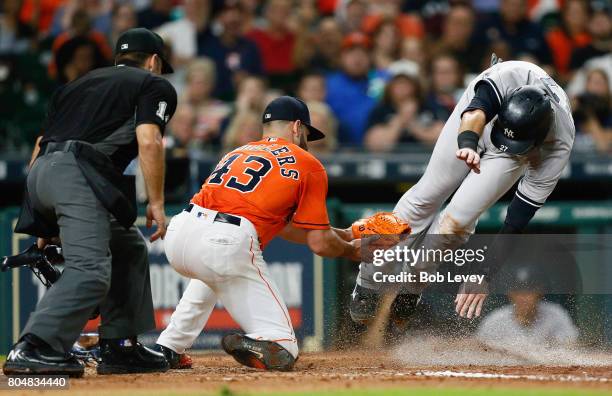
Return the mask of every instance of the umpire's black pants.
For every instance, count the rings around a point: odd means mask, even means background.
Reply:
[[[91,189],[76,162],[74,155],[69,152],[55,152],[44,155],[36,160],[27,178],[27,186],[33,208],[51,221],[56,221],[59,227],[65,265],[62,276],[42,297],[23,330],[22,334],[31,333],[41,338],[57,351],[70,351],[92,312],[99,306],[101,315],[100,336],[104,338],[121,338],[135,335],[154,329],[155,324],[150,283],[148,256],[146,244],[142,236],[133,225],[128,231],[120,225],[101,204]]]

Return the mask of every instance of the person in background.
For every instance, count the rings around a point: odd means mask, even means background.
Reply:
[[[172,47],[173,57],[173,64],[176,69],[180,69],[190,62],[198,54],[198,41],[200,36],[209,28],[210,2],[206,0],[185,0],[184,7],[184,17],[175,21],[168,22],[160,26],[155,30],[164,40],[168,44]]]
[[[437,125],[435,130],[421,117],[422,97],[418,66],[411,61],[400,61],[391,65],[389,70],[392,76],[385,89],[383,98],[370,113],[368,119],[368,128],[364,140],[364,145],[369,151],[380,152],[386,152],[395,149],[399,144],[421,142],[430,144],[435,142],[443,125]]]
[[[327,138],[311,142],[308,145],[309,151],[317,156],[319,154],[325,154],[333,152],[337,147],[337,121],[328,105],[321,101],[310,100],[306,102],[306,104],[310,111],[311,123],[314,127],[320,130],[324,130]]]
[[[481,61],[485,55],[485,47],[481,44],[477,44],[473,39],[476,21],[476,16],[473,9],[468,5],[464,3],[460,3],[451,7],[446,16],[442,25],[442,33],[440,38],[432,43],[432,52],[437,54],[444,53],[450,54],[461,63],[462,68],[466,71],[477,74],[481,72]]]
[[[7,54],[16,54],[23,53],[29,50],[31,46],[31,40],[35,37],[35,33],[31,26],[19,20],[19,14],[22,4],[22,0],[5,0],[0,11],[0,55]]]
[[[340,53],[343,38],[342,31],[338,22],[332,17],[323,17],[320,21],[315,31],[306,38],[299,40],[296,46],[295,56],[296,64],[303,69],[310,70],[314,69],[328,72],[335,70],[339,67],[338,54]]]
[[[116,42],[119,36],[126,31],[137,26],[137,18],[133,6],[128,3],[118,3],[113,7],[112,16],[112,23],[111,32],[109,36],[109,42],[111,45]]]
[[[610,83],[608,75],[601,69],[593,69],[588,72],[586,80],[586,88],[584,93],[578,96],[573,99],[574,118],[578,132],[581,132],[588,136],[594,145],[597,151],[604,153],[612,153],[612,94],[610,88]]]
[[[386,19],[391,19],[397,26],[400,32],[403,37],[410,37],[423,38],[425,34],[423,23],[419,15],[415,13],[402,13],[402,0],[377,0],[379,1],[368,2],[369,7],[367,15],[363,23],[362,28],[367,33],[371,33],[381,20]]]
[[[138,12],[137,17],[139,26],[149,29],[154,29],[162,25],[171,21],[171,13],[173,8],[173,4],[172,0],[152,0],[149,6]]]
[[[260,75],[262,71],[262,65],[259,51],[255,43],[244,35],[242,24],[243,10],[239,2],[226,0],[215,21],[219,28],[218,33],[209,28],[198,40],[198,55],[210,57],[215,63],[217,80],[215,87],[214,96],[224,100],[232,100],[235,95],[235,88],[241,79],[250,74]]]
[[[64,32],[73,28],[73,24],[74,14],[80,11],[84,11],[87,15],[90,21],[91,29],[104,35],[109,35],[111,31],[111,20],[112,2],[101,0],[69,0],[57,9],[53,18],[53,22],[49,34],[54,37],[58,36]]]
[[[40,32],[42,36],[47,35],[57,9],[64,4],[66,0],[24,0],[20,13],[20,21],[30,26],[35,32]]]
[[[178,106],[174,116],[168,125],[169,131],[164,137],[164,146],[166,149],[171,151],[174,157],[182,157],[186,155],[185,151],[193,146],[195,132],[196,114],[192,106],[188,104],[184,103]]]
[[[196,119],[195,129],[193,139],[201,144],[218,144],[222,120],[228,115],[230,110],[228,105],[212,96],[214,90],[216,77],[215,70],[215,64],[209,59],[205,58],[201,58],[193,61],[187,66],[185,78],[185,91],[181,98],[181,103],[185,103],[189,105],[193,108]]]
[[[364,25],[364,22],[368,12],[368,5],[367,1],[361,0],[342,0],[336,8],[336,19],[340,24],[341,32],[344,34],[348,34],[354,32],[361,32]]]
[[[88,42],[94,43],[96,47],[95,53],[96,59],[100,54],[104,61],[108,63],[112,57],[112,50],[108,43],[105,35],[96,30],[92,29],[91,21],[87,12],[83,9],[79,9],[72,13],[72,20],[69,29],[61,34],[53,41],[52,48],[54,61],[49,64],[49,75],[54,79],[58,72],[55,66],[67,59],[64,54],[63,61],[54,60],[59,56],[60,48],[75,38],[84,38]],[[96,64],[100,63],[97,59]]]
[[[612,52],[612,9],[608,8],[599,8],[594,11],[588,23],[589,28],[589,32],[592,38],[590,44],[573,50],[570,61],[570,69],[573,71],[583,66],[585,62],[593,58],[603,56]]]
[[[251,110],[246,110],[244,111],[239,111],[232,119],[229,124],[226,132],[223,138],[223,152],[229,151],[253,141],[261,140],[261,115]]]
[[[543,297],[543,287],[536,270],[532,266],[522,265],[514,268],[508,294],[511,304],[504,306],[493,311],[484,317],[477,330],[476,337],[482,343],[492,348],[509,352],[515,355],[524,356],[543,348],[569,347],[575,345],[578,338],[578,331],[567,311],[560,305],[545,301]]]
[[[434,119],[444,121],[448,119],[462,93],[463,83],[463,75],[458,60],[451,55],[447,54],[439,54],[432,59],[431,72],[431,89],[426,99],[426,106],[433,114]]]
[[[350,33],[343,41],[340,56],[341,70],[328,74],[326,79],[327,93],[326,102],[332,109],[339,121],[339,142],[355,145],[361,145],[366,128],[368,115],[375,104],[375,100],[369,93],[370,85],[369,73],[371,65],[369,50],[371,41],[362,33]]]
[[[374,30],[372,42],[373,43],[372,56],[374,67],[378,70],[386,70],[392,62],[398,59],[401,40],[400,32],[393,20],[389,19],[382,19]]]
[[[222,141],[224,136],[227,132],[227,129],[232,120],[238,113],[253,112],[261,114],[268,103],[268,88],[267,81],[260,76],[250,75],[252,76],[247,76],[239,82],[237,90],[237,96],[230,113],[223,121],[221,125],[221,129]]]
[[[297,90],[297,97],[306,102],[324,102],[327,94],[325,77],[323,74],[316,72],[309,72],[301,77]],[[326,131],[329,129],[321,129]]]
[[[424,40],[416,38],[407,38],[402,41],[400,49],[400,59],[402,60],[411,61],[417,64],[422,74],[426,72],[428,68],[429,56],[429,49],[425,47]],[[422,75],[421,77],[427,80],[426,76]]]
[[[55,63],[57,70],[57,79],[60,84],[65,84],[73,81],[93,70],[107,65],[108,63],[103,56],[95,42],[88,37],[78,36],[68,40],[57,50],[55,58]]]
[[[591,37],[588,31],[588,25],[590,17],[590,12],[589,3],[585,0],[567,0],[564,4],[561,15],[561,23],[557,26],[549,30],[546,35],[547,43],[551,50],[556,71],[563,81],[567,81],[569,77],[571,55],[574,49],[584,47],[591,42]]]
[[[495,42],[500,41],[504,41],[508,43],[513,57],[524,52],[535,54],[537,55],[540,66],[548,65],[552,65],[552,58],[541,28],[540,26],[532,22],[528,18],[527,0],[500,0],[499,13],[495,14],[487,21],[483,23],[475,37],[486,40],[484,44],[490,45]]]
[[[266,74],[272,87],[277,87],[285,90],[291,83],[294,76],[295,66],[293,59],[296,40],[296,36],[290,29],[289,25],[292,5],[290,0],[270,0],[265,3],[264,13],[266,24],[264,28],[256,28],[250,31],[246,36],[256,44],[260,52],[263,66],[263,70]]]

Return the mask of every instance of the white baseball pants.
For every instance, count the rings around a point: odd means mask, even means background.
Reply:
[[[287,308],[274,282],[270,277],[259,244],[256,229],[250,221],[242,216],[240,226],[214,221],[217,212],[194,205],[190,212],[183,211],[171,220],[164,240],[165,252],[170,263],[177,272],[192,279],[184,293],[167,327],[156,342],[181,354],[191,346],[204,327],[218,299],[250,338],[275,342],[289,351],[296,358],[298,354],[298,345]]]

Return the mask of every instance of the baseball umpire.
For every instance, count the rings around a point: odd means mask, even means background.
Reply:
[[[474,232],[479,217],[520,180],[513,199],[510,204],[500,234],[521,233],[552,192],[569,160],[575,134],[569,99],[566,94],[546,72],[535,64],[519,61],[500,62],[494,55],[492,65],[470,83],[445,125],[437,141],[425,173],[416,185],[406,192],[395,206],[394,213],[411,226],[414,235],[423,235],[423,246],[430,249],[454,249],[467,241]],[[373,281],[374,266],[362,262],[350,307],[351,316],[355,322],[368,323],[374,317],[379,298],[379,285]],[[470,317],[479,316],[487,294],[485,290],[469,290],[464,282],[457,295],[455,305],[458,315]],[[402,301],[397,312],[401,317],[413,311],[418,300],[417,289],[415,294],[405,293],[398,296]],[[492,276],[496,269],[494,264],[482,269],[485,275]],[[448,206],[441,208],[450,197]]]
[[[51,101],[45,125],[33,154],[33,162],[27,178],[26,192],[21,215],[15,231],[37,236],[41,247],[50,237],[60,237],[66,266],[61,277],[44,295],[31,315],[17,343],[9,354],[3,370],[6,375],[53,374],[80,376],[84,374],[84,366],[69,352],[93,311],[98,307],[101,315],[100,333],[101,361],[97,369],[99,374],[154,372],[168,370],[168,364],[163,355],[138,344],[137,335],[155,328],[146,243],[135,226],[136,212],[133,177],[122,175],[128,165],[138,154],[149,199],[146,215],[149,228],[155,221],[157,228],[151,239],[163,238],[166,232],[164,205],[164,157],[162,134],[176,107],[176,92],[170,83],[158,75],[174,71],[163,55],[163,39],[146,29],[131,29],[120,36],[116,45],[115,66],[95,70],[57,90]]]

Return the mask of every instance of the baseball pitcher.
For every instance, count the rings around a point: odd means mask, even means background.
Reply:
[[[347,257],[360,262],[359,240],[352,241],[351,230],[339,230],[330,227],[326,206],[327,176],[322,164],[307,151],[307,142],[324,138],[323,133],[310,125],[309,111],[303,102],[293,97],[283,96],[272,101],[263,112],[263,139],[238,148],[225,155],[183,212],[173,218],[169,225],[164,243],[167,258],[177,272],[192,279],[171,318],[170,324],[159,337],[157,344],[175,369],[190,365],[180,358],[202,330],[218,299],[246,333],[226,335],[222,341],[223,349],[244,365],[264,369],[291,370],[298,354],[297,341],[285,303],[269,273],[261,251],[277,234],[290,241],[307,244],[314,253],[328,257]]]
[[[515,195],[508,208],[504,225],[499,233],[520,233],[553,191],[569,159],[575,133],[569,100],[566,94],[544,70],[531,63],[519,61],[499,62],[494,54],[491,66],[471,82],[443,128],[424,174],[417,184],[407,191],[395,206],[394,214],[411,225],[414,234],[425,234],[423,239],[436,246],[426,246],[435,249],[457,248],[473,234],[480,215],[489,208],[520,179]],[[362,263],[350,306],[351,316],[355,322],[368,323],[376,313],[380,292],[379,285],[373,281],[374,265]],[[455,300],[456,310],[460,316],[471,318],[479,315],[487,293],[482,291],[470,292],[463,284]],[[406,302],[403,314],[412,313],[421,290],[398,295]],[[439,210],[452,194],[452,198],[444,210]],[[432,234],[454,237],[424,238]]]

